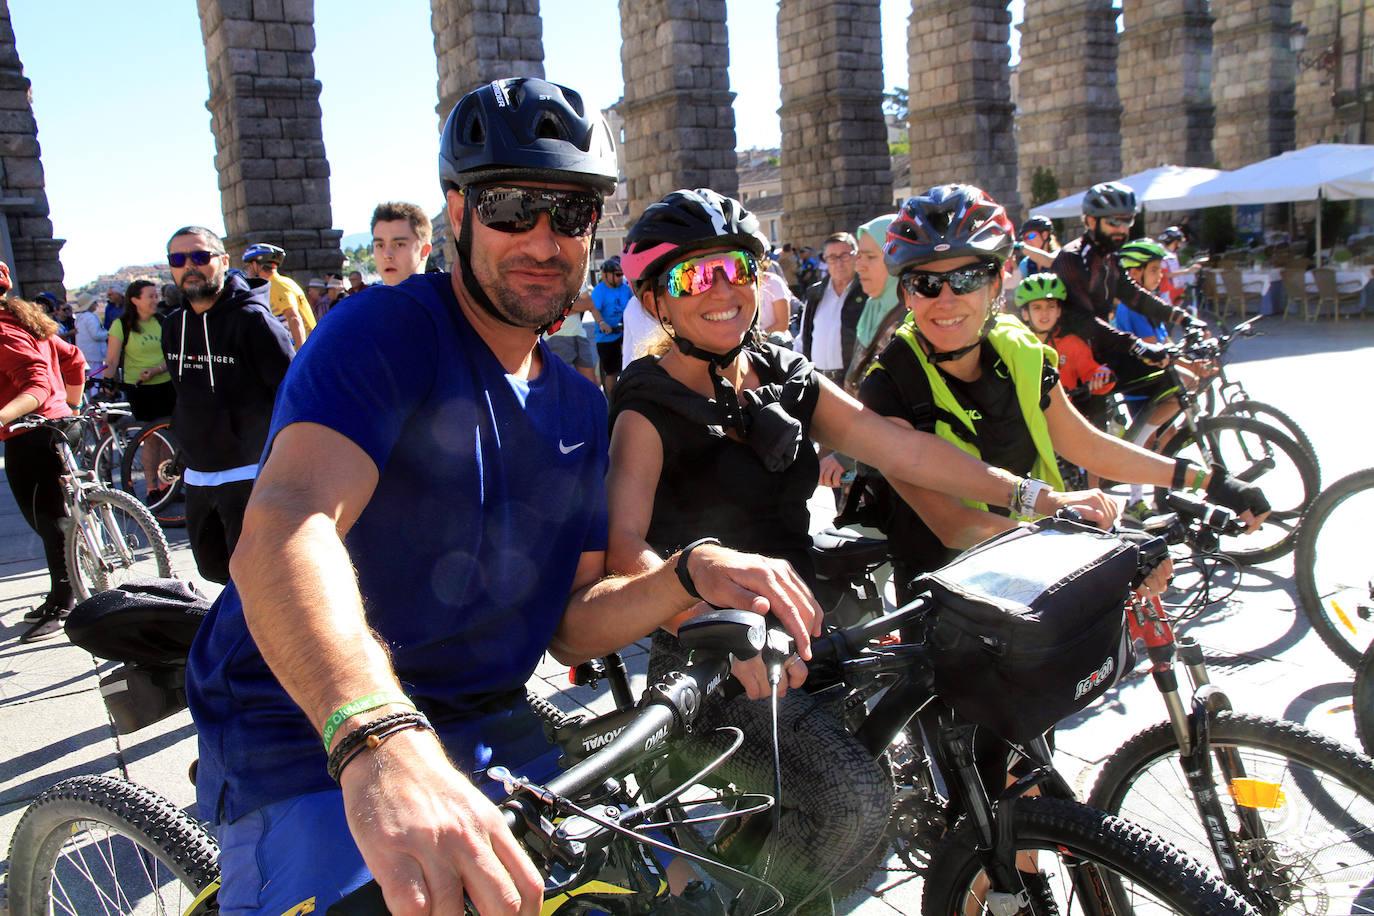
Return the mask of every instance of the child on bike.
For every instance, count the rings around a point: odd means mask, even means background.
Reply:
[[[1017,286],[1014,297],[1022,319],[1041,341],[1053,346],[1058,353],[1060,379],[1076,408],[1097,425],[1106,410],[1105,396],[1113,390],[1115,381],[1110,369],[1094,359],[1090,346],[1079,336],[1063,329],[1061,321],[1067,291],[1063,282],[1056,274],[1045,272],[1029,275]]]

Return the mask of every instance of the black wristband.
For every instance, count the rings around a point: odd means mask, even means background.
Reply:
[[[425,715],[416,711],[406,711],[385,715],[359,726],[339,741],[328,757],[326,768],[330,777],[337,782],[343,769],[365,750],[378,745],[384,740],[401,731],[416,728],[433,731],[433,727]]]
[[[1191,465],[1186,459],[1180,458],[1176,458],[1174,464],[1170,487],[1171,490],[1182,490],[1186,488],[1186,478],[1187,472]]]
[[[720,545],[718,538],[706,537],[692,542],[682,548],[677,557],[675,572],[680,583],[689,595],[698,600],[705,600],[698,591],[688,570],[688,560],[691,553],[694,549],[705,544],[711,544]]]

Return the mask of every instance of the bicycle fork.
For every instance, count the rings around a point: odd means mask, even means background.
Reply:
[[[1211,715],[1233,708],[1226,694],[1210,681],[1201,647],[1190,637],[1176,639],[1158,597],[1133,600],[1127,618],[1133,638],[1143,639],[1151,662],[1150,672],[1163,699],[1180,753],[1180,762],[1209,843],[1226,881],[1264,914],[1277,914],[1280,910],[1271,893],[1256,886],[1225,815],[1214,777],[1210,731]],[[1258,812],[1259,800],[1244,795],[1262,795],[1261,787],[1251,787],[1238,752],[1233,748],[1222,748],[1215,751],[1224,781],[1233,799],[1243,834],[1259,841],[1265,834]],[[1191,705],[1186,706],[1180,694],[1174,658],[1181,660],[1194,690]]]

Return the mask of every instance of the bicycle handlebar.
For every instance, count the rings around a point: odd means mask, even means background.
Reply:
[[[649,690],[634,718],[602,748],[542,786],[520,779],[501,767],[492,767],[487,774],[503,782],[512,796],[500,806],[506,823],[516,837],[552,859],[577,854],[569,849],[566,837],[561,839],[545,813],[568,813],[567,802],[604,783],[610,777],[629,772],[635,764],[673,740],[684,736],[703,708],[706,699],[720,690],[729,678],[730,652],[697,650],[693,663],[680,671],[671,672]],[[329,907],[328,916],[380,916],[387,913],[380,888],[373,879]],[[748,654],[745,644],[739,644],[739,654]]]

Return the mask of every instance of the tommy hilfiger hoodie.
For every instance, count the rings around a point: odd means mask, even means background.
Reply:
[[[224,292],[210,309],[198,315],[189,305],[172,313],[163,326],[163,350],[177,395],[172,427],[181,443],[190,469],[209,473],[258,463],[264,447],[276,392],[294,352],[286,329],[270,312],[267,281],[245,279],[233,273],[226,278]]]

